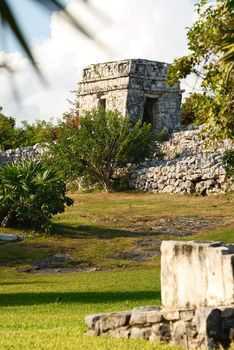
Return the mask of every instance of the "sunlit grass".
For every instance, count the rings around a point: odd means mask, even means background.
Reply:
[[[64,213],[54,218],[55,228],[51,235],[0,228],[0,233],[14,233],[27,236],[21,242],[0,244],[0,331],[0,349],[44,349],[83,349],[87,350],[100,349],[159,349],[177,348],[141,341],[106,338],[94,338],[85,336],[86,329],[83,318],[88,314],[130,309],[137,306],[160,304],[160,260],[159,256],[140,262],[116,259],[114,253],[135,249],[136,241],[145,237],[157,239],[207,240],[234,242],[234,195],[203,197],[144,194],[125,193],[109,194],[100,193],[90,194],[72,194],[75,204]],[[107,271],[100,271],[59,274],[32,274],[19,272],[36,260],[63,252],[69,253],[76,263],[83,262],[91,266],[113,268]],[[166,235],[151,235],[150,227],[163,218],[182,218],[185,217],[197,218],[211,221],[211,225],[201,229],[183,238]]]

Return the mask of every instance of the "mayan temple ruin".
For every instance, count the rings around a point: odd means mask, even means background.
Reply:
[[[178,128],[179,122],[178,118],[181,100],[181,92],[179,83],[171,87],[167,84],[166,77],[168,67],[167,63],[160,62],[141,59],[130,59],[119,61],[93,64],[83,70],[83,76],[78,88],[78,101],[81,114],[85,111],[101,105],[106,109],[117,109],[124,115],[128,116],[131,121],[135,122],[139,119],[152,125],[153,130],[157,133],[164,129],[170,134]]]

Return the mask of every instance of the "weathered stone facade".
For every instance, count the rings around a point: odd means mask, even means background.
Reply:
[[[161,266],[161,284],[163,307],[157,306],[139,307],[129,311],[116,312],[103,314],[89,315],[85,319],[89,335],[95,335],[112,336],[118,338],[143,338],[147,340],[157,340],[165,343],[169,342],[183,346],[189,349],[202,349],[206,348],[213,349],[227,349],[234,340],[234,245],[227,245],[220,243],[204,243],[169,241],[164,241],[161,248],[162,255]]]
[[[205,307],[213,307],[219,305],[234,306],[234,245],[223,244],[218,242],[212,243],[180,242],[172,241],[163,241],[161,247],[161,290],[162,304],[165,308],[174,309]]]
[[[179,118],[178,118],[181,100],[181,93],[179,83],[171,87],[167,84],[166,77],[168,64],[160,62],[138,59],[126,60],[96,64],[91,65],[83,70],[83,77],[78,89],[78,102],[81,115],[84,112],[100,105],[107,109],[116,109],[124,115],[128,116],[131,121],[135,122],[139,119],[151,124],[154,131],[159,132],[163,129],[170,133],[179,128]]]

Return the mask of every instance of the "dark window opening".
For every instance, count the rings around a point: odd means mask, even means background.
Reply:
[[[102,107],[105,111],[106,109],[106,99],[99,99],[99,107]]]
[[[152,128],[154,125],[154,116],[156,116],[157,110],[157,99],[155,98],[149,98],[147,97],[145,101],[143,116],[144,117],[142,119],[143,123],[151,124]]]

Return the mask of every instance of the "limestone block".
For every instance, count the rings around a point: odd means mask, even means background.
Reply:
[[[185,321],[191,321],[193,319],[194,315],[194,310],[184,310],[180,311],[180,318]]]
[[[100,319],[100,328],[101,332],[104,332],[110,329],[113,329],[124,326],[128,323],[129,319],[130,319],[131,313],[130,311],[126,311],[124,312],[119,312],[103,315]]]
[[[143,338],[148,340],[150,338],[152,331],[150,328],[144,328],[132,327],[130,331],[130,338],[135,339]]]
[[[129,323],[131,325],[142,324],[153,323],[157,323],[161,321],[162,319],[162,315],[161,311],[157,310],[153,310],[149,311],[138,311],[132,312],[132,314]]]
[[[94,315],[89,315],[85,317],[85,322],[86,324],[89,329],[94,329],[96,322],[100,319],[100,315],[96,314],[92,314]]]
[[[174,321],[179,320],[180,316],[179,311],[177,310],[163,310],[163,319],[169,321]]]
[[[186,242],[168,241],[164,241],[161,246],[161,285],[162,303],[164,307],[171,308],[185,308],[203,306],[228,305],[234,305],[234,245],[227,245],[223,244]]]

